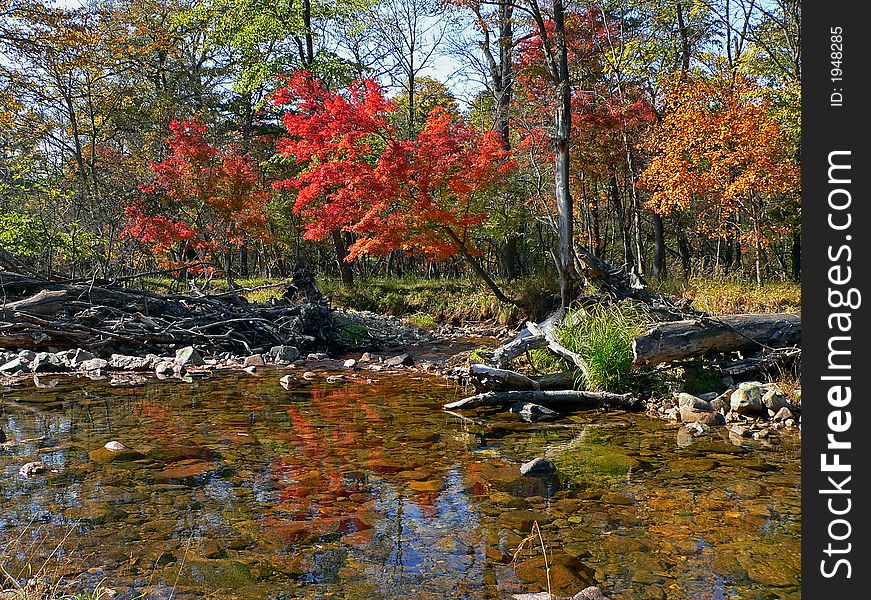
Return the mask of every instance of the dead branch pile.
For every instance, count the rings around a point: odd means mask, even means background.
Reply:
[[[324,302],[285,298],[270,305],[251,304],[234,294],[188,296],[109,286],[49,282],[11,273],[0,273],[0,348],[12,349],[83,348],[96,354],[127,353],[142,355],[149,353],[158,354],[189,345],[214,353],[226,352],[251,354],[265,351],[276,345],[294,345],[301,349],[327,348],[336,345],[339,338],[331,309]]]

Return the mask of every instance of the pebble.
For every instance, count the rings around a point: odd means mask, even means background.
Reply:
[[[104,446],[105,449],[114,452],[118,452],[128,449],[125,445],[117,441],[108,441]]]

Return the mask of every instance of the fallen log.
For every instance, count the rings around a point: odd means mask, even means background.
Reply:
[[[476,390],[480,391],[484,390],[489,391],[520,390],[535,390],[539,389],[539,384],[534,380],[518,372],[502,369],[493,368],[483,364],[472,364],[469,369],[469,375],[472,383]]]
[[[752,314],[730,315],[660,323],[653,326],[633,341],[633,366],[640,367],[702,356],[711,353],[725,353],[734,351],[764,348],[783,348],[799,346],[801,342],[801,314]]]
[[[541,390],[572,390],[578,382],[578,378],[576,373],[572,371],[564,371],[558,373],[548,374],[532,377],[532,378],[538,385]]]
[[[19,312],[23,312],[31,315],[46,316],[57,314],[63,308],[67,295],[67,290],[42,290],[33,296],[5,304],[5,306],[0,307],[0,319],[6,320],[11,319]]]
[[[497,368],[503,369],[509,365],[512,360],[524,354],[530,350],[535,349],[543,348],[547,346],[548,342],[544,335],[535,335],[529,334],[518,338],[496,349],[487,359]]]
[[[545,405],[558,405],[576,409],[589,408],[619,408],[629,410],[638,410],[643,409],[645,403],[629,394],[617,394],[606,392],[564,390],[546,391],[537,390],[527,391],[485,392],[444,405],[444,409],[449,410],[472,408],[483,406],[494,406],[509,405],[521,402],[529,402]]]

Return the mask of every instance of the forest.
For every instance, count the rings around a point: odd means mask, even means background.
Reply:
[[[625,269],[636,280],[726,276],[756,282],[797,280],[800,273],[799,105],[801,74],[799,1],[707,0],[546,1],[542,0],[113,0],[51,3],[40,0],[1,0],[0,21],[0,265],[4,270],[57,279],[113,279],[153,271],[179,279],[282,278],[303,267],[352,287],[379,277],[466,278],[480,282],[502,302],[513,302],[512,280],[536,277],[553,283],[564,306],[584,288],[584,263],[599,257]]]

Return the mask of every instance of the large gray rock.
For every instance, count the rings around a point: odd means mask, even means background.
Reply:
[[[589,586],[574,596],[571,600],[612,600],[602,592],[601,589],[595,586]]]
[[[789,408],[790,405],[786,394],[775,384],[769,384],[767,389],[762,397],[762,401],[766,408],[776,413],[783,408]]]
[[[252,367],[260,367],[265,365],[264,357],[260,354],[254,354],[245,358],[243,365],[245,368]]]
[[[694,410],[701,411],[710,412],[714,410],[709,402],[693,395],[686,393],[680,393],[678,396],[678,406],[681,408],[690,408]]]
[[[388,358],[383,362],[386,367],[413,366],[415,362],[413,358],[410,354],[405,353],[400,355],[399,355]]]
[[[679,408],[680,412],[681,421],[685,423],[697,423],[712,427],[725,425],[726,421],[725,417],[719,412],[711,410],[706,411],[693,409],[693,408],[684,406]]]
[[[520,466],[520,474],[523,476],[544,476],[552,474],[556,472],[556,466],[551,460],[544,458],[536,458]]]
[[[95,357],[92,353],[80,348],[75,350],[73,355],[69,359],[70,366],[74,368],[78,368],[83,363],[90,360],[94,359]]]
[[[145,371],[151,369],[151,360],[146,357],[140,357],[117,354],[113,354],[108,361],[108,367],[112,369],[131,371]]]
[[[55,372],[62,372],[70,370],[65,363],[57,355],[45,352],[39,352],[30,365],[32,371],[36,373]]]
[[[767,390],[763,383],[756,382],[742,382],[732,393],[730,397],[730,408],[735,414],[757,416],[766,414],[767,408],[763,400],[763,396]]]
[[[29,372],[30,370],[29,364],[20,358],[15,358],[0,366],[0,372],[8,374],[15,374]]]
[[[276,364],[284,365],[289,364],[298,359],[300,355],[299,351],[295,346],[285,345],[281,345],[277,346],[273,346],[268,353]]]
[[[108,361],[104,359],[98,358],[91,358],[93,359],[86,360],[79,364],[78,367],[81,371],[96,371],[104,369],[108,367]]]
[[[188,346],[177,350],[174,362],[174,366],[179,369],[190,366],[201,366],[205,364],[203,358],[200,354],[193,346]]]

